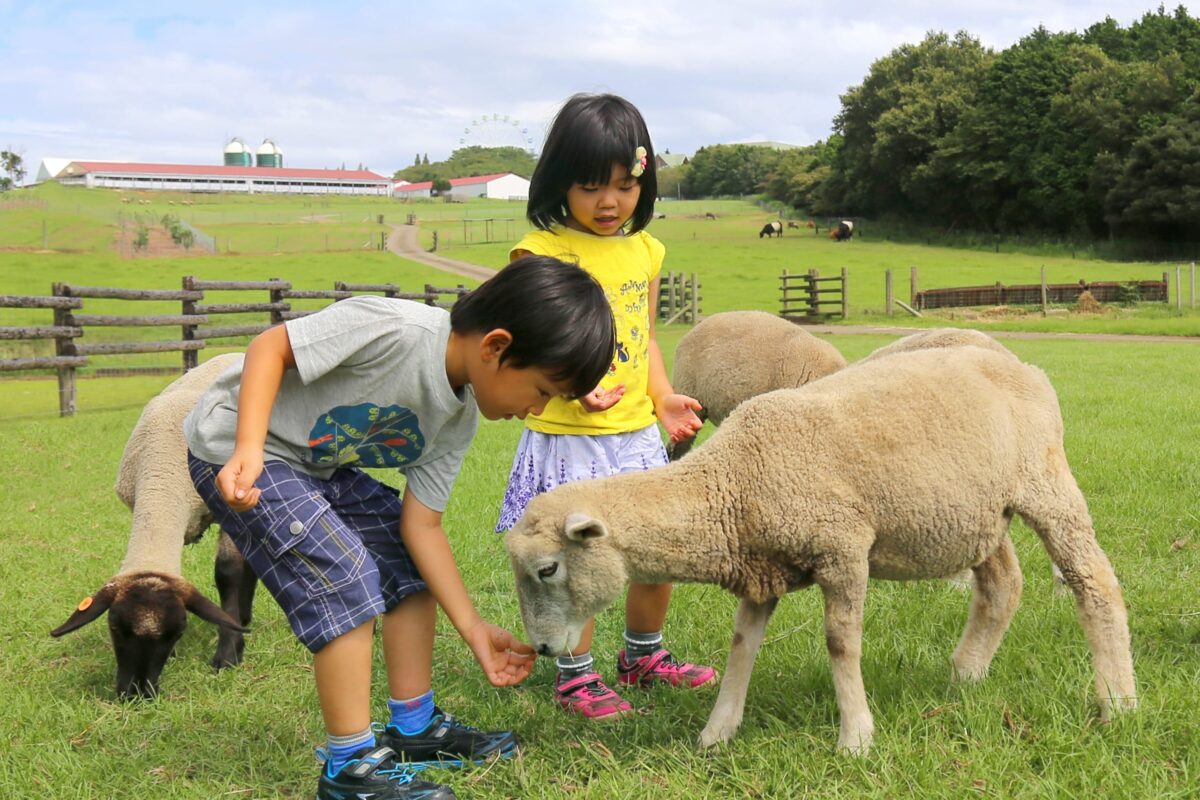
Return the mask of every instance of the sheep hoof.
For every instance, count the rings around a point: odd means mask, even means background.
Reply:
[[[1137,699],[1134,695],[1125,697],[1109,697],[1101,701],[1100,710],[1101,721],[1104,723],[1110,723],[1115,715],[1135,710],[1137,706]]]
[[[709,722],[703,730],[700,736],[699,742],[701,749],[707,749],[731,740],[735,734],[738,728],[738,724],[716,724]]]
[[[873,732],[869,730],[855,733],[844,733],[839,738],[837,748],[840,753],[854,757],[861,757],[869,754],[873,741]]]
[[[951,681],[954,683],[975,683],[981,681],[987,676],[990,664],[963,665],[955,664],[952,670]]]

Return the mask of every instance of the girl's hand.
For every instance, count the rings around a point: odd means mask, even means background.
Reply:
[[[222,497],[232,510],[241,513],[256,506],[261,496],[261,490],[253,485],[264,469],[262,453],[245,453],[235,450],[234,454],[216,476],[215,483]]]
[[[604,411],[615,405],[622,398],[625,391],[625,385],[621,384],[611,389],[607,390],[598,385],[592,392],[579,398],[579,401],[587,411],[592,412]]]
[[[531,672],[536,655],[532,647],[518,640],[511,632],[482,620],[470,629],[464,637],[491,684],[498,687],[513,686],[525,680]]]
[[[692,438],[704,425],[695,412],[704,409],[696,399],[680,394],[671,394],[664,397],[655,404],[655,412],[661,424],[668,434],[671,443],[676,444],[684,440]]]

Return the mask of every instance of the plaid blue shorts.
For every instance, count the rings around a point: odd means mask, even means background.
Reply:
[[[255,485],[263,491],[256,507],[244,512],[234,512],[221,497],[214,480],[221,467],[199,459],[188,452],[189,473],[198,493],[257,575],[283,609],[296,636],[314,654],[332,640],[396,606],[405,597],[428,588],[400,539],[401,500],[398,492],[356,469],[339,469],[327,480],[314,477],[280,461],[267,461]]]

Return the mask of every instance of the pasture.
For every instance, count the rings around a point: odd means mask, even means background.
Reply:
[[[869,591],[863,643],[863,675],[878,730],[873,753],[858,761],[835,755],[836,709],[816,590],[787,596],[773,618],[752,679],[742,731],[732,744],[704,754],[694,746],[716,693],[629,693],[640,714],[602,727],[566,717],[550,699],[554,665],[543,662],[518,690],[492,690],[452,628],[442,620],[436,641],[435,686],[438,702],[473,725],[514,728],[525,747],[521,758],[466,771],[431,772],[466,798],[770,797],[1194,797],[1200,781],[1200,608],[1195,587],[1200,575],[1200,421],[1195,400],[1197,344],[1005,339],[1016,355],[1045,369],[1058,390],[1066,424],[1067,453],[1125,593],[1141,707],[1110,725],[1098,723],[1086,646],[1070,600],[1052,594],[1048,560],[1035,536],[1018,522],[1012,533],[1026,578],[1023,601],[985,682],[951,688],[948,660],[966,619],[968,596],[940,582],[914,584],[874,583]],[[171,377],[104,378],[81,380],[79,415],[57,419],[54,379],[0,381],[0,430],[13,455],[0,465],[0,603],[5,610],[1,645],[0,796],[16,798],[109,798],[309,797],[318,766],[310,755],[323,736],[308,657],[270,597],[259,591],[243,666],[216,675],[208,666],[217,632],[195,618],[165,670],[159,700],[125,704],[114,701],[114,660],[102,621],[55,641],[47,633],[114,572],[124,552],[130,516],[112,492],[117,462],[142,403]],[[746,202],[660,204],[667,216],[650,229],[668,245],[668,268],[701,275],[704,312],[744,308],[775,309],[778,271],[851,267],[852,322],[883,322],[882,269],[897,269],[897,296],[907,299],[907,264],[919,263],[923,286],[1034,281],[1043,262],[1054,281],[1158,277],[1166,265],[1122,264],[896,245],[864,239],[837,245],[801,229],[774,240],[756,238],[766,214]],[[45,294],[53,281],[152,288],[178,288],[180,276],[251,279],[283,276],[305,288],[331,288],[333,280],[472,283],[380,252],[317,249],[276,254],[272,232],[241,238],[262,250],[211,256],[124,259],[81,245],[76,252],[40,253],[41,213],[58,212],[83,243],[112,241],[114,193],[54,191],[39,208],[0,209],[0,249],[0,276],[0,294]],[[466,582],[484,617],[522,633],[512,579],[500,539],[491,534],[520,427],[516,422],[482,423],[444,520]],[[281,231],[372,224],[373,212],[399,223],[409,210],[419,214],[422,238],[444,229],[442,255],[496,267],[505,262],[509,243],[465,244],[454,239],[464,216],[521,219],[520,204],[400,204],[371,201],[224,197],[188,209],[197,226],[282,226]],[[681,586],[665,628],[669,645],[682,657],[723,666],[736,602],[714,586]],[[986,319],[934,318],[984,329],[1200,334],[1200,314],[1141,307],[1095,315]],[[609,679],[624,622],[619,605],[597,619],[596,664]],[[184,554],[184,574],[211,597],[215,530]],[[885,336],[836,334],[827,337],[851,362],[893,339]],[[668,325],[658,336],[668,364],[685,327]],[[120,364],[179,364],[178,354],[120,357]],[[380,714],[386,697],[380,660],[373,693]],[[178,313],[178,304],[145,303],[139,313]],[[1,325],[25,324],[17,312],[3,308]],[[345,215],[344,221],[303,222],[314,214]]]
[[[522,758],[462,773],[438,772],[465,797],[625,797],[648,790],[683,797],[922,796],[1193,797],[1200,766],[1200,726],[1194,713],[1200,674],[1200,610],[1194,600],[1200,557],[1197,528],[1200,422],[1194,412],[1194,345],[1012,341],[1018,355],[1047,370],[1058,389],[1067,423],[1067,450],[1128,601],[1141,706],[1136,713],[1103,727],[1091,705],[1091,670],[1071,601],[1052,595],[1047,558],[1032,533],[1018,524],[1013,535],[1027,576],[1023,602],[989,675],[978,687],[950,688],[948,659],[966,616],[967,596],[941,583],[872,584],[867,606],[863,670],[879,733],[874,752],[861,762],[835,756],[836,710],[822,634],[819,593],[805,592],[786,597],[772,621],[752,682],[742,734],[729,746],[709,755],[694,746],[715,694],[657,690],[630,698],[647,713],[607,726],[588,725],[563,715],[550,700],[553,665],[544,662],[520,690],[489,689],[452,627],[442,624],[437,641],[435,679],[439,702],[477,725],[514,727],[526,746]],[[306,653],[292,638],[282,614],[265,593],[259,593],[243,666],[217,675],[207,665],[217,638],[211,626],[195,620],[163,675],[163,696],[157,702],[122,704],[113,701],[113,660],[105,627],[96,623],[56,642],[46,634],[112,573],[123,554],[129,516],[112,493],[115,465],[138,408],[81,413],[75,418],[0,422],[15,457],[0,467],[6,500],[0,513],[0,576],[6,620],[0,678],[7,691],[0,732],[9,756],[0,761],[0,785],[10,797],[302,797],[310,792],[316,765],[308,755],[322,733]],[[484,616],[519,631],[520,621],[501,541],[490,533],[520,426],[514,423],[483,423],[445,519],[463,574]],[[714,587],[684,586],[677,591],[666,631],[671,645],[686,657],[723,664],[735,600]],[[211,595],[214,535],[185,552],[185,574]],[[617,606],[598,619],[597,662],[608,674],[624,616]],[[832,336],[851,361],[890,340],[886,337]],[[671,354],[678,336],[668,331],[662,345]],[[374,687],[380,709],[386,690]]]

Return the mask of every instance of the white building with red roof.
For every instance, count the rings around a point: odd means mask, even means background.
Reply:
[[[463,199],[471,197],[484,197],[492,199],[521,200],[528,199],[530,180],[511,173],[498,173],[487,175],[450,179],[450,190],[444,194],[456,199]],[[432,193],[432,181],[410,182],[402,180],[394,183],[392,190],[396,198],[429,198]]]
[[[315,169],[280,167],[168,164],[86,161],[71,160],[61,167],[56,164],[46,169],[47,177],[66,185],[79,185],[91,188],[111,188],[129,190],[162,190],[186,192],[221,192],[390,196],[392,189],[392,179],[367,170]]]

